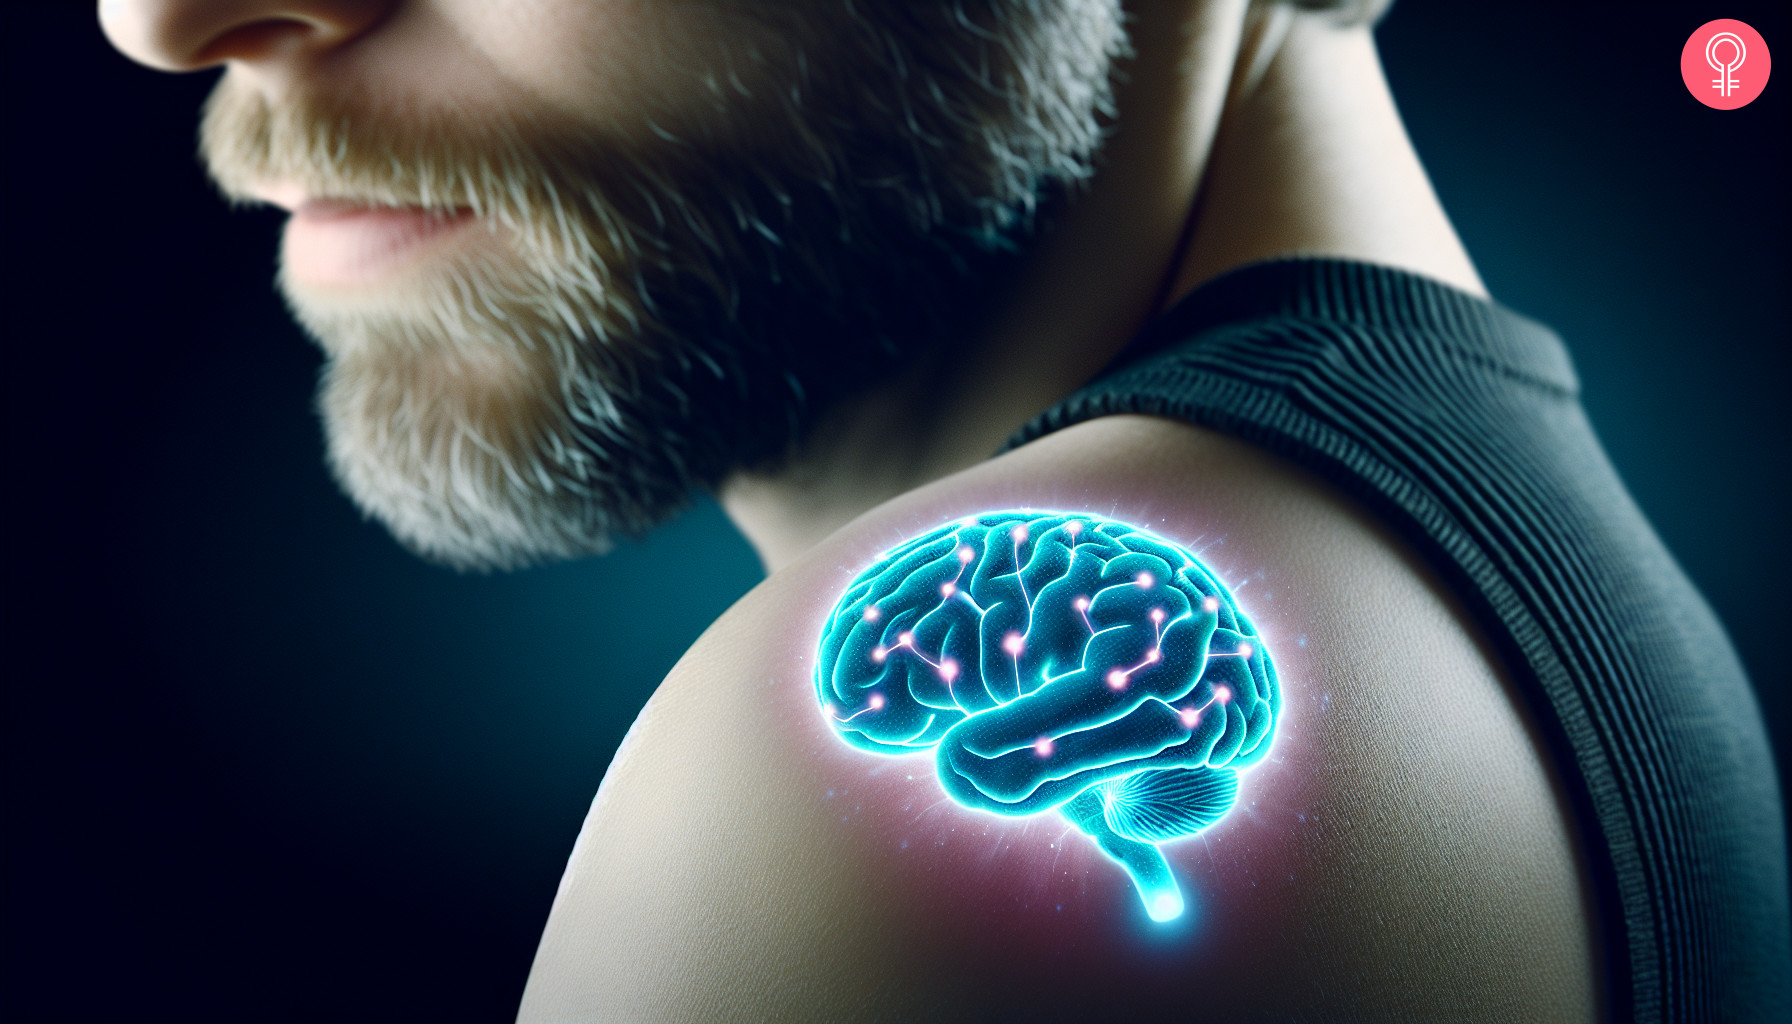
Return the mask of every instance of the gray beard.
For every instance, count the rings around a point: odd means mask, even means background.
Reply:
[[[529,202],[507,209],[505,195],[472,199],[477,210],[520,227],[514,264],[458,266],[426,301],[382,314],[335,309],[286,282],[290,305],[329,354],[318,398],[335,475],[357,503],[421,556],[464,569],[504,568],[607,550],[615,536],[642,534],[739,469],[771,470],[797,449],[820,415],[977,323],[998,283],[1039,231],[1041,206],[1087,178],[1111,105],[1110,70],[1127,46],[1116,0],[994,0],[957,4],[862,4],[852,8],[766,12],[791,35],[818,39],[805,75],[779,65],[798,88],[775,89],[749,110],[760,146],[746,153],[700,127],[626,159],[578,145],[519,170]],[[214,172],[229,191],[228,156],[214,159]]]

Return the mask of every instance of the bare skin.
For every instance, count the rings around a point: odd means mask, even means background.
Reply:
[[[569,864],[523,1003],[522,1020],[1122,1019],[1133,1013],[1276,1020],[1584,1020],[1597,1017],[1596,950],[1574,834],[1537,741],[1501,669],[1458,605],[1401,544],[1326,485],[1254,448],[1187,425],[1140,417],[1099,419],[985,462],[1006,434],[1103,364],[1153,309],[1230,267],[1283,254],[1332,254],[1404,266],[1479,294],[1483,289],[1405,140],[1365,29],[1338,29],[1307,15],[1247,19],[1241,5],[1142,8],[1137,61],[1108,170],[967,364],[988,375],[975,393],[923,386],[924,370],[846,412],[791,472],[732,482],[723,502],[774,572],[700,638],[653,698],[611,767]],[[1253,607],[1293,696],[1275,756],[1248,778],[1242,809],[1203,838],[1166,848],[1192,899],[1187,922],[1152,933],[1121,873],[1061,824],[1010,824],[941,807],[928,758],[890,763],[843,748],[816,709],[809,673],[822,618],[856,571],[893,543],[957,516],[1018,506],[1096,510],[1182,540],[1223,538],[1211,559],[1224,577],[1253,579]],[[1173,243],[1190,217],[1187,251]]]
[[[1522,714],[1459,609],[1393,539],[1319,483],[1239,443],[1153,418],[1114,417],[1067,431],[878,507],[769,578],[706,632],[653,698],[612,766],[575,850],[533,972],[521,1019],[792,1020],[1045,1018],[1201,1009],[1220,1019],[1580,1020],[1592,1016],[1591,954],[1570,832]],[[1166,847],[1192,899],[1188,923],[1152,933],[1124,876],[1076,835],[1061,824],[1008,825],[941,806],[929,758],[889,762],[844,748],[817,712],[809,672],[822,617],[858,568],[891,543],[955,516],[1019,506],[1099,509],[1175,538],[1225,538],[1208,556],[1224,575],[1253,577],[1253,613],[1273,646],[1292,698],[1275,756],[1247,777],[1244,806],[1209,837]]]
[[[706,632],[654,695],[609,770],[569,863],[520,1009],[523,1021],[1128,1019],[1411,1020],[1587,1020],[1598,1016],[1598,939],[1589,927],[1581,855],[1546,758],[1502,668],[1457,603],[1403,545],[1330,487],[1252,447],[1184,424],[1134,416],[1097,420],[991,459],[1010,432],[1096,374],[1158,310],[1229,268],[1282,255],[1332,255],[1401,266],[1479,295],[1484,291],[1401,128],[1367,29],[1243,0],[1140,0],[1114,134],[1091,190],[1071,208],[971,345],[935,357],[836,414],[785,472],[731,478],[719,497],[772,573]],[[855,572],[892,544],[955,517],[1015,506],[1093,510],[1201,547],[1223,579],[1250,582],[1249,609],[1273,649],[1289,701],[1272,757],[1247,775],[1239,808],[1203,836],[1164,848],[1190,902],[1186,917],[1163,927],[1145,922],[1126,876],[1058,820],[1002,821],[944,804],[929,762],[868,758],[841,745],[817,709],[809,674],[822,618]],[[272,98],[345,85],[381,97],[444,96],[474,114],[519,93],[556,108],[626,101],[630,91],[689,88],[661,52],[702,53],[702,5],[392,0],[105,0],[100,19],[119,49],[150,66],[187,71],[227,61]]]

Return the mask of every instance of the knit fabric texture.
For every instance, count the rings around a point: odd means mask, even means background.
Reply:
[[[1083,421],[1114,414],[1146,414],[1186,421],[1256,444],[1317,473],[1367,507],[1431,563],[1489,636],[1541,728],[1582,830],[1604,943],[1609,1018],[1642,1021],[1792,1021],[1792,948],[1783,811],[1763,722],[1747,678],[1720,623],[1653,531],[1612,468],[1578,400],[1578,382],[1565,348],[1552,331],[1501,306],[1402,270],[1346,261],[1302,259],[1248,265],[1200,287],[1146,329],[1106,372],[1016,434],[1010,448]]]

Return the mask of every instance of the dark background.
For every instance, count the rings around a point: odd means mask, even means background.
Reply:
[[[327,479],[310,402],[318,355],[288,321],[271,287],[278,217],[226,211],[206,186],[193,155],[196,112],[213,76],[165,77],[131,65],[104,46],[88,3],[12,7],[6,37],[5,505],[13,546],[5,578],[4,1008],[12,1019],[507,1019],[514,1011],[564,860],[613,749],[659,678],[706,624],[759,577],[752,555],[711,504],[608,558],[502,576],[466,577],[420,565],[357,514]],[[1783,3],[1582,4],[1402,0],[1380,30],[1389,76],[1440,191],[1496,297],[1559,328],[1577,358],[1591,415],[1641,504],[1731,628],[1784,751],[1788,748],[1789,473],[1787,74],[1747,109],[1721,113],[1696,104],[1678,79],[1680,46],[1707,19],[1738,16],[1792,55]]]

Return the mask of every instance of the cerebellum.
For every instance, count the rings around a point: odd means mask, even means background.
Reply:
[[[1013,817],[1059,811],[1129,872],[1151,917],[1161,921],[1180,915],[1184,903],[1157,845],[1197,833],[1222,818],[1236,800],[1239,772],[1268,754],[1282,698],[1268,650],[1231,595],[1187,549],[1128,524],[1089,514],[1005,510],[942,525],[887,552],[854,579],[831,613],[822,637],[815,677],[818,698],[836,733],[855,749],[888,756],[933,750],[941,787],[960,805]]]

